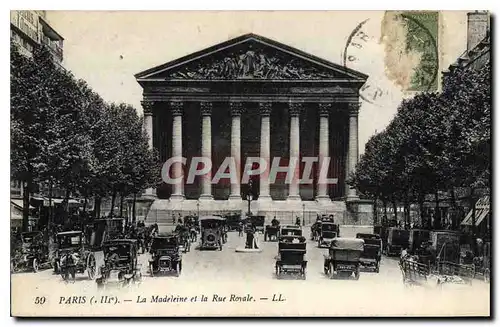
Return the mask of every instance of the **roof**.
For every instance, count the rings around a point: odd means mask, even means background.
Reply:
[[[358,250],[363,251],[364,241],[363,239],[349,238],[334,238],[332,241],[331,246],[332,248],[350,250]]]
[[[202,220],[217,220],[222,221],[227,219],[225,218],[223,218],[219,216],[203,216],[199,218],[200,222]]]
[[[63,231],[65,232],[60,232],[56,234],[59,235],[65,235],[76,234],[80,234],[83,232],[81,231]]]
[[[105,244],[125,243],[130,244],[132,243],[136,243],[138,241],[134,239],[114,239],[112,240],[107,241],[103,244],[107,245]]]
[[[355,80],[364,83],[369,76],[339,64],[336,64],[284,44],[256,34],[249,33],[226,41],[168,62],[143,71],[135,75],[138,82],[149,80],[159,79],[163,80],[168,79],[176,80],[177,78],[169,75],[168,72],[176,71],[180,68],[210,57],[219,57],[223,53],[229,53],[236,54],[235,50],[243,46],[260,47],[267,49],[274,53],[285,55],[292,60],[286,60],[289,63],[294,60],[302,63],[306,63],[311,67],[320,68],[325,71],[331,72],[330,76],[342,76],[343,79]],[[273,78],[261,78],[261,80],[269,80]],[[327,80],[331,78],[317,78]],[[200,80],[196,77],[195,80]],[[227,55],[224,60],[228,58]]]

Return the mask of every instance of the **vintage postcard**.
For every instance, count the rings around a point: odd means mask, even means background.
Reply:
[[[15,10],[10,12],[11,150],[11,315],[21,317],[62,316],[126,316],[149,317],[196,316],[424,317],[491,316],[491,66],[490,13],[485,11],[205,11],[67,11]]]

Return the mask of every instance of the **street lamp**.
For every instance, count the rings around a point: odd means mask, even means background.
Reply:
[[[302,204],[303,210],[303,218],[302,225],[305,226],[305,203]]]
[[[247,215],[250,216],[251,216],[251,201],[253,200],[252,187],[253,184],[251,178],[248,183],[248,187],[247,198],[246,196],[248,203],[248,210]]]

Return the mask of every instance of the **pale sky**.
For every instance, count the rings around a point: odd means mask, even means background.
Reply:
[[[383,12],[371,11],[247,12],[172,12],[160,11],[152,12],[116,11],[112,12],[68,11],[49,11],[47,17],[51,24],[64,38],[64,66],[78,77],[83,79],[107,101],[132,103],[141,113],[142,90],[133,75],[139,72],[246,33],[255,33],[288,45],[338,64],[343,64],[342,56],[348,37],[358,24],[367,20],[362,29],[369,36],[362,49],[349,48],[348,53],[356,56],[357,60],[347,66],[370,76],[368,82],[371,87],[380,87],[384,94],[374,104],[362,102],[359,119],[359,147],[362,154],[366,142],[371,135],[385,128],[395,113],[397,106],[406,94],[387,77],[385,63],[385,51],[381,41]],[[466,48],[466,12],[441,12],[439,41],[440,55],[440,70],[445,70]]]

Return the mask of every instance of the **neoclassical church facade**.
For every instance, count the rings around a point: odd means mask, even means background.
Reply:
[[[253,214],[284,217],[320,213],[331,213],[342,216],[344,221],[351,219],[348,211],[359,211],[365,204],[345,182],[349,173],[353,171],[358,160],[358,115],[360,108],[359,90],[369,76],[330,62],[267,38],[253,34],[247,34],[139,73],[134,76],[143,89],[144,126],[150,137],[150,146],[158,150],[162,162],[173,157],[186,157],[186,164],[174,163],[171,172],[175,177],[184,177],[174,184],[161,183],[156,189],[148,189],[145,194],[153,200],[147,220],[170,224],[173,217],[197,212],[208,213],[248,210],[248,193],[252,194],[250,208]],[[196,177],[193,183],[185,183],[192,157],[201,156],[212,160],[212,176],[227,156],[235,158],[237,172],[240,177],[247,158],[260,157],[271,165],[272,158],[281,157],[280,165],[287,165],[289,158],[316,157],[320,159],[330,157],[327,177],[336,179],[336,184],[324,184],[318,177],[323,161],[314,163],[310,174],[311,184],[285,183],[285,174],[278,174],[274,183],[270,183],[266,175],[252,176],[250,185],[223,179],[213,185],[208,178]],[[297,165],[296,173],[302,176],[306,164]]]

